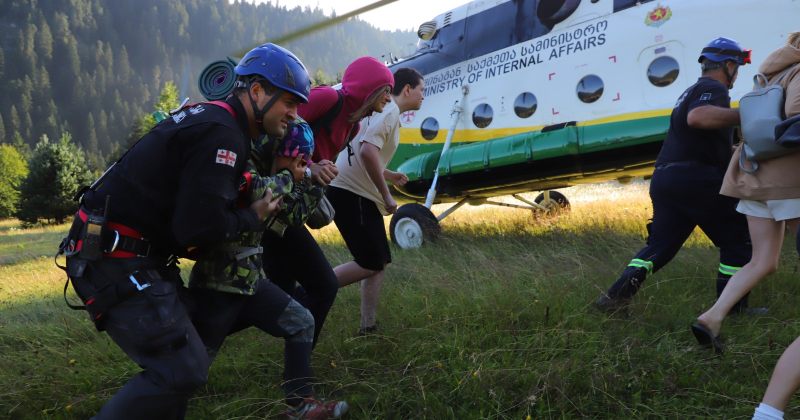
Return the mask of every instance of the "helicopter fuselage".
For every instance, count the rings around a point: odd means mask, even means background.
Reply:
[[[743,66],[731,94],[734,102],[751,88],[750,80],[767,54],[785,43],[787,34],[797,29],[793,21],[800,15],[800,1],[776,0],[768,5],[758,0],[670,0],[637,2],[632,0],[483,0],[472,2],[435,18],[435,33],[413,55],[391,65],[392,69],[413,66],[425,76],[425,99],[421,110],[402,114],[401,143],[390,167],[408,174],[410,181],[398,190],[412,200],[420,200],[431,185],[435,168],[439,168],[436,202],[456,201],[468,197],[481,198],[588,183],[652,175],[654,162],[666,134],[673,105],[682,92],[700,77],[699,52],[708,41],[719,36],[731,37],[753,52],[753,65]],[[450,128],[455,127],[451,148],[439,158]]]

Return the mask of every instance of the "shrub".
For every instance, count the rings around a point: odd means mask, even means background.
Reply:
[[[28,174],[28,166],[26,161],[22,154],[13,146],[6,144],[0,144],[0,218],[7,218],[16,215],[20,194],[20,185]]]

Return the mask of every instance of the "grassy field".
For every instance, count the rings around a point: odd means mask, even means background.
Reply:
[[[696,231],[672,263],[648,279],[627,316],[607,316],[593,311],[589,304],[607,287],[642,244],[650,208],[645,182],[626,185],[607,184],[562,190],[572,201],[572,212],[557,218],[537,218],[527,211],[483,206],[463,208],[443,222],[443,238],[418,250],[393,250],[394,262],[388,270],[380,313],[380,335],[357,337],[359,300],[356,286],[341,290],[313,357],[320,396],[348,399],[352,408],[349,418],[509,418],[749,418],[763,392],[777,358],[800,331],[800,321],[794,297],[800,293],[794,244],[787,239],[780,270],[752,293],[751,303],[770,306],[769,316],[730,318],[722,329],[729,349],[721,358],[697,347],[687,325],[713,301],[718,253],[703,234]],[[11,222],[0,223],[0,418],[88,418],[138,369],[104,334],[96,333],[84,313],[67,309],[62,298],[64,277],[49,258],[67,226],[21,231]],[[282,367],[282,341],[250,329],[228,339],[211,371],[209,383],[191,400],[189,418],[265,418],[284,411],[279,384]],[[334,227],[315,232],[333,265],[350,259]],[[787,417],[798,417],[800,410],[790,407]]]

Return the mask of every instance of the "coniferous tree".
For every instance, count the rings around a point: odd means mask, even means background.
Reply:
[[[52,60],[53,48],[53,38],[51,30],[46,20],[42,17],[40,18],[38,23],[39,29],[36,34],[36,52],[39,58],[46,63],[48,63]]]
[[[21,121],[17,110],[16,105],[11,105],[10,111],[9,132],[13,134],[15,133],[19,133],[21,126]]]
[[[119,54],[116,76],[117,82],[123,85],[127,84],[130,80],[131,70],[127,48],[123,45]]]
[[[52,143],[44,135],[34,149],[29,165],[29,173],[20,187],[21,196],[16,216],[26,224],[33,224],[42,220],[61,223],[76,210],[73,198],[79,188],[91,182],[91,174],[88,169],[83,151],[73,143],[69,133],[64,133],[58,142]]]
[[[95,128],[95,120],[93,114],[89,113],[87,117],[87,126],[88,134],[86,142],[86,150],[89,151],[96,152],[98,149],[98,140]]]
[[[173,82],[167,82],[164,87],[154,107],[154,111],[168,112],[179,105],[178,94],[177,88]],[[136,139],[140,138],[146,134],[156,123],[155,116],[151,112],[140,117],[133,137]]]
[[[12,136],[11,145],[26,157],[26,160],[30,156],[31,152],[30,146],[26,143],[21,134],[17,131],[15,131]]]

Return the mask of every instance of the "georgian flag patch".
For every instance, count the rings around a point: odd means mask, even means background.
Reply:
[[[234,167],[236,162],[237,154],[231,151],[223,149],[218,149],[216,157],[216,163],[220,164],[224,164],[229,166]]]

